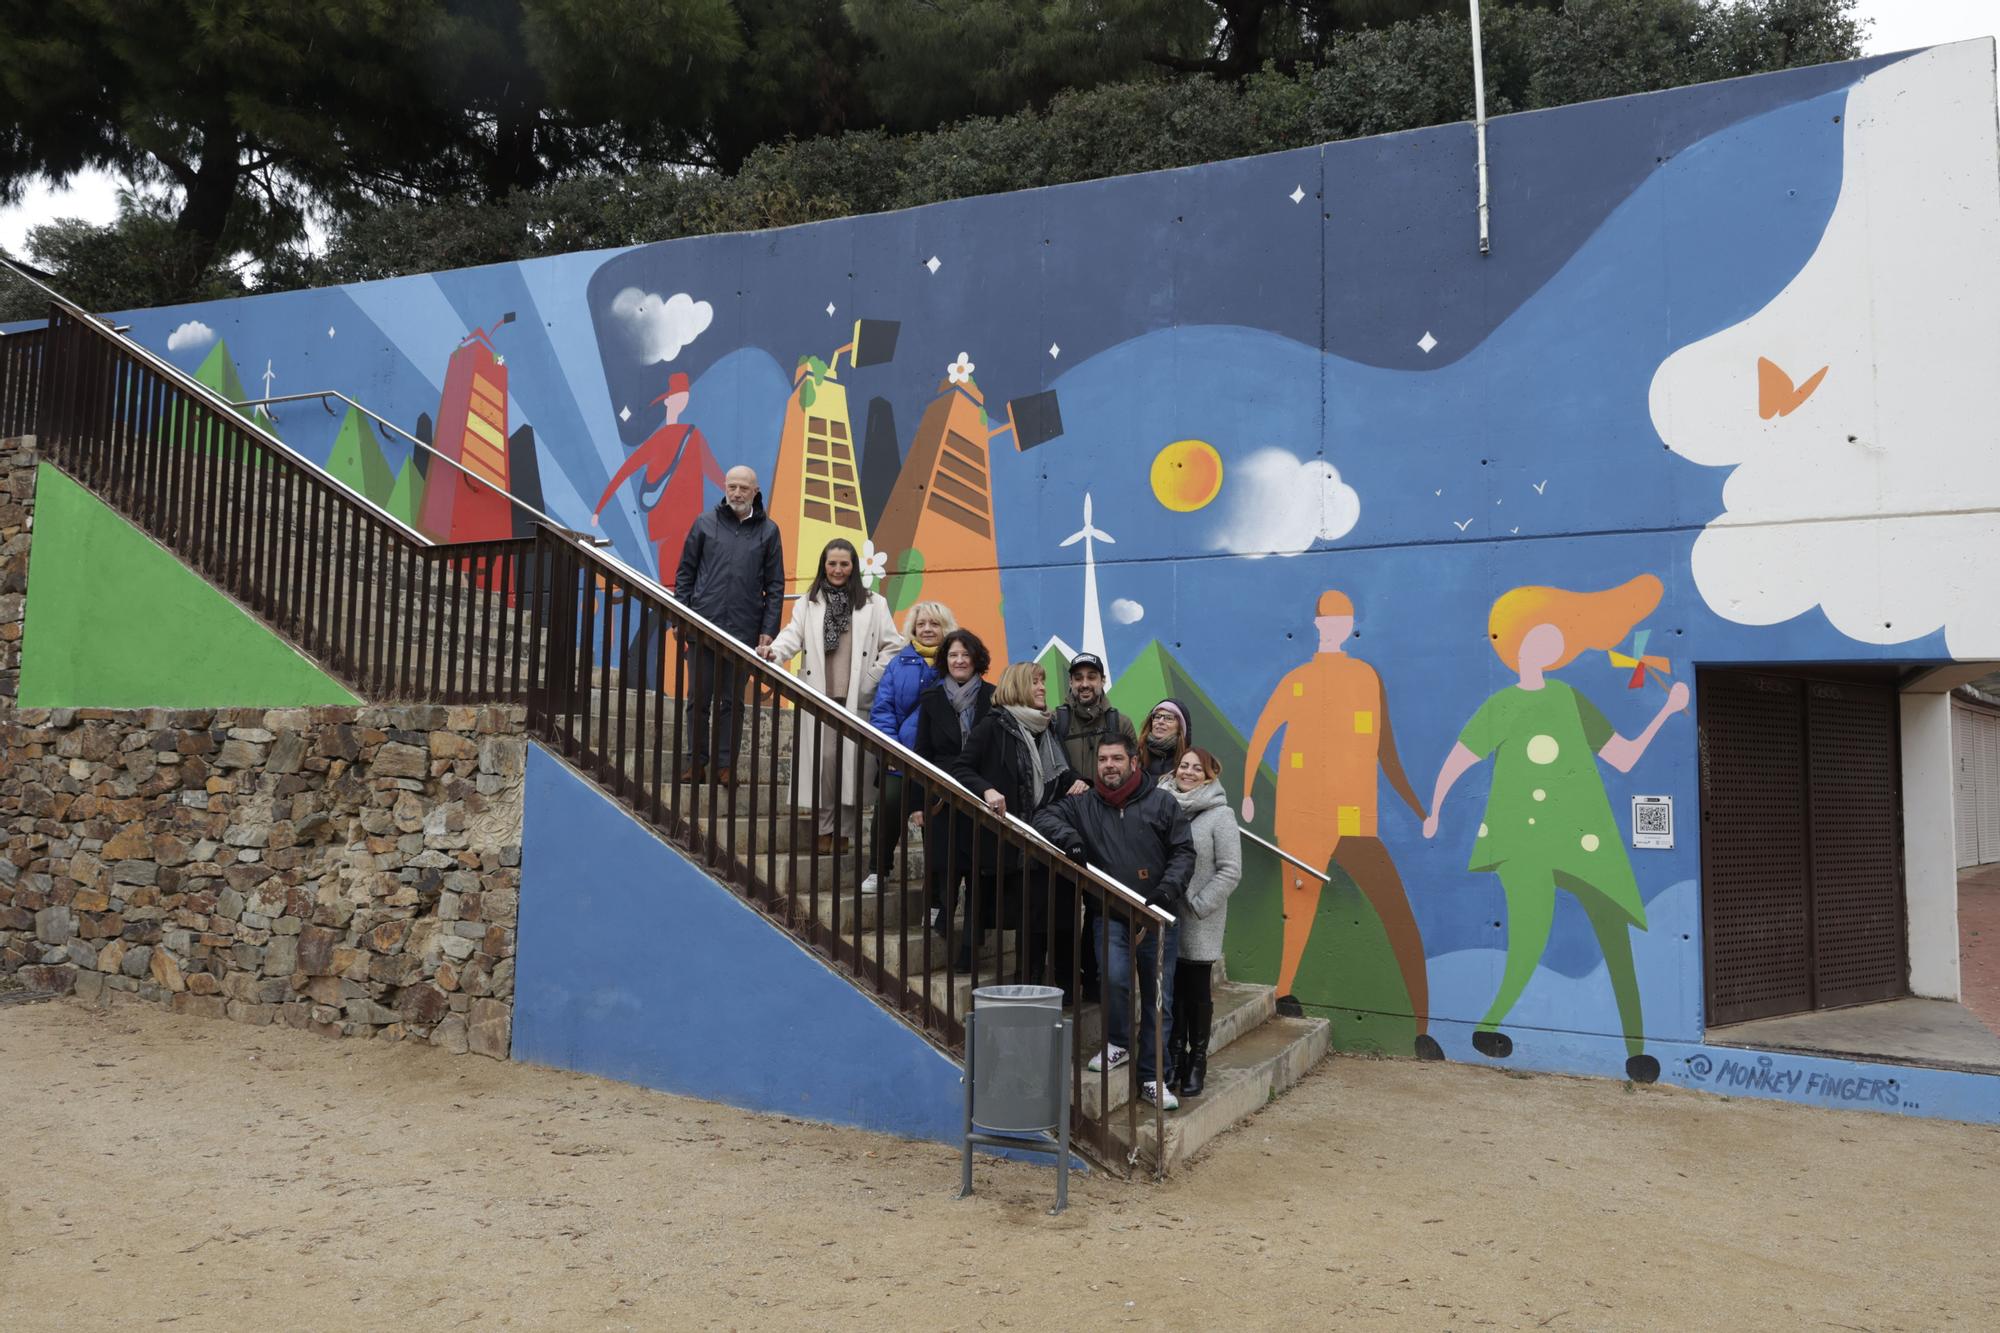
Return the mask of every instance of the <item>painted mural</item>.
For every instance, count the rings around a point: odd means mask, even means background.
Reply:
[[[797,586],[832,535],[862,550],[864,578],[900,608],[935,597],[1009,658],[1104,655],[1116,707],[1138,717],[1165,695],[1186,701],[1195,738],[1216,752],[1249,827],[1324,871],[1323,882],[1256,852],[1230,915],[1228,967],[1334,1017],[1342,1045],[1442,1056],[1688,1081],[1658,1057],[1701,1041],[1698,773],[1690,663],[2000,657],[2000,608],[1964,551],[2000,541],[2000,472],[1988,466],[2000,409],[2000,193],[1990,44],[1977,43],[1509,118],[1492,125],[1494,252],[1475,249],[1473,138],[1463,126],[767,233],[697,239],[130,316],[136,334],[229,393],[343,388],[461,465],[455,470],[358,417],[292,404],[266,420],[289,443],[441,540],[504,535],[524,520],[495,496],[504,487],[670,583],[682,538],[730,465],[757,468]],[[1627,810],[1640,793],[1680,803],[1683,835],[1670,847],[1635,846]]]

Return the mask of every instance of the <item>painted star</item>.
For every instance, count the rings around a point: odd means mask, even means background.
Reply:
[[[1305,196],[1302,186],[1295,186],[1294,191],[1288,196],[1295,205],[1302,203]]]
[[[329,338],[333,338],[336,332],[334,327],[330,326],[327,331],[327,335]]]
[[[1417,344],[1425,354],[1431,353],[1438,344],[1438,340],[1428,331],[1419,339]]]
[[[826,312],[828,317],[832,317],[836,311],[836,306],[830,301],[826,307]]]
[[[1053,359],[1059,358],[1061,348],[1053,341],[1048,351],[1049,356]]]
[[[631,415],[629,406],[622,407],[619,416],[620,422],[629,422]]]
[[[938,271],[941,266],[941,260],[934,254],[924,265],[933,275]]]

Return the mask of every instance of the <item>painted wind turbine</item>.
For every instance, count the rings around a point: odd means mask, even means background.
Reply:
[[[1060,543],[1061,547],[1068,547],[1082,540],[1085,545],[1084,621],[1081,645],[1082,652],[1096,656],[1106,663],[1106,686],[1110,685],[1110,675],[1097,588],[1093,543],[1099,541],[1115,545],[1114,539],[1093,525],[1091,496],[1086,492],[1083,505],[1083,527]]]

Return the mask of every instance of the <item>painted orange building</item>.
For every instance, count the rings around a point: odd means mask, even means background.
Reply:
[[[939,384],[940,396],[927,408],[874,534],[875,549],[888,555],[890,573],[906,576],[921,572],[922,581],[917,596],[949,605],[958,621],[981,636],[997,664],[1008,661],[994,511],[991,498],[991,442],[1002,434],[1015,433],[1017,448],[1030,448],[1061,433],[1053,392],[1009,403],[1005,424],[991,427],[982,392],[969,373]]]
[[[825,543],[843,536],[859,550],[867,539],[857,448],[845,385],[838,380],[840,359],[846,354],[853,369],[887,362],[893,355],[899,325],[889,321],[857,320],[851,338],[825,361],[803,357],[796,368],[766,505],[768,515],[779,525],[789,566],[787,593],[801,594],[812,581]]]

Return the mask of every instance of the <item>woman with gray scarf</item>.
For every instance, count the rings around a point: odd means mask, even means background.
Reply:
[[[995,688],[982,677],[991,665],[989,652],[975,633],[957,628],[940,640],[936,656],[944,675],[924,691],[918,702],[914,749],[920,757],[949,772],[958,760],[971,729],[989,712]],[[949,936],[947,922],[956,914],[962,871],[953,863],[956,849],[969,847],[973,822],[968,816],[950,816],[948,803],[938,798],[927,808],[924,822],[927,878],[931,901],[930,925],[939,936]]]
[[[997,815],[1012,814],[1025,821],[1049,799],[1087,789],[1088,784],[1071,769],[1051,727],[1043,668],[1031,661],[1007,666],[993,695],[991,709],[972,726],[950,771]],[[980,918],[968,924],[955,966],[970,971],[971,953],[984,926],[996,919],[1006,889],[1018,883],[1032,894],[1040,877],[1026,873],[1019,851],[1003,850],[999,839],[983,833],[962,843],[957,853],[962,872],[974,878]]]

